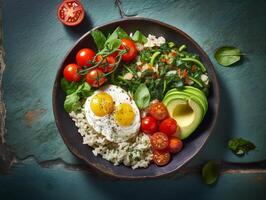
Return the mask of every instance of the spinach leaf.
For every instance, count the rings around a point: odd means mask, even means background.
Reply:
[[[64,78],[62,78],[61,81],[61,87],[66,94],[68,95],[73,93],[77,90],[78,86],[78,83],[73,82],[69,82]]]
[[[136,42],[144,44],[148,41],[145,35],[144,35],[139,31],[138,30],[133,34],[132,39],[133,40]]]
[[[81,102],[79,101],[80,99],[79,95],[75,92],[76,93],[73,93],[67,96],[66,97],[64,104],[64,108],[67,112],[76,111],[81,107]]]
[[[228,146],[230,150],[232,150],[233,153],[239,156],[245,155],[247,153],[251,150],[254,150],[256,147],[253,143],[249,141],[242,138],[233,138],[228,141]]]
[[[219,64],[226,67],[227,66],[229,66],[237,62],[241,59],[241,54],[240,49],[239,49],[235,47],[229,46],[225,46],[223,47],[219,47],[221,48],[217,49],[214,56],[215,56],[215,58]]]
[[[92,95],[93,91],[91,90],[91,86],[86,82],[85,82],[78,86],[78,83],[75,83],[75,87],[78,87],[76,88],[71,88],[71,90],[69,89],[66,91],[71,91],[71,94],[70,92],[68,93],[64,102],[64,108],[67,112],[76,111],[81,108],[82,104],[81,105],[81,100],[91,95]],[[71,84],[73,83],[64,82],[67,81],[62,79],[61,82],[62,88],[68,86],[70,86],[66,83]]]
[[[81,97],[85,98],[92,95],[93,91],[91,90],[91,86],[86,82],[85,82],[81,85],[80,85],[77,91],[77,92]]]
[[[205,183],[209,185],[214,184],[217,180],[219,176],[219,172],[217,164],[213,161],[207,161],[209,162],[205,163],[202,169],[202,177]]]
[[[150,99],[150,93],[146,85],[144,84],[140,84],[137,89],[135,93],[134,94],[134,99],[136,103],[140,110],[141,109],[145,108],[149,105]]]
[[[114,31],[107,39],[105,44],[109,43],[110,41],[116,39],[129,38],[128,34],[121,28],[119,27],[117,27]]]
[[[96,45],[97,45],[98,51],[102,50],[104,47],[105,41],[106,43],[106,38],[105,36],[101,31],[97,30],[93,30],[91,33],[92,36]]]
[[[114,40],[110,40],[107,44],[106,42],[106,48],[111,51],[113,51],[119,48],[121,44],[121,40],[117,39],[112,39]]]

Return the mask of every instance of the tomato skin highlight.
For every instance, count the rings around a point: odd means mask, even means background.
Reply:
[[[157,121],[152,117],[150,116],[145,116],[147,117],[143,117],[141,120],[141,129],[144,133],[148,134],[152,134],[156,132],[158,129]]]
[[[97,69],[93,69],[89,70],[86,76],[86,82],[92,86],[93,87],[99,87],[103,85],[107,80],[105,76],[104,78],[104,73],[100,70],[96,68]],[[100,80],[97,80],[98,79]]]
[[[102,63],[98,68],[104,72],[105,73],[111,72],[114,68],[114,64],[116,63],[116,59],[115,58],[111,56],[107,56],[107,58],[105,58],[102,62]],[[96,61],[97,63],[101,62],[102,58],[102,56],[101,55],[97,55],[96,57]],[[106,62],[109,64],[108,66],[106,63]]]
[[[162,132],[168,135],[169,136],[170,136],[176,133],[177,131],[178,129],[179,131],[179,126],[177,124],[176,120],[175,120],[172,118],[169,118],[165,119],[160,123],[159,128],[160,132]]]
[[[176,153],[180,152],[183,147],[183,143],[179,138],[175,137],[171,137],[169,140],[169,142],[168,149],[170,153]]]
[[[148,111],[151,116],[158,120],[162,120],[168,117],[169,116],[168,111],[165,105],[161,102],[156,102],[151,104],[150,105]]]
[[[90,62],[88,61],[93,61],[95,54],[96,53],[92,50],[88,48],[84,48],[80,50],[79,50],[77,54],[76,55],[76,60],[77,64],[81,67],[88,67],[92,65],[88,63]]]
[[[78,73],[78,71],[80,67],[76,64],[72,63],[73,64],[68,64],[64,69],[63,74],[65,79],[70,82],[78,82],[81,78],[81,77]]]
[[[123,38],[122,40],[121,38],[121,46],[118,48],[122,50],[124,49],[128,50],[126,51],[128,52],[122,55],[122,60],[126,62],[129,62],[136,58],[138,50],[137,52],[137,49],[135,43],[130,39]]]
[[[57,16],[60,22],[67,26],[74,26],[78,25],[83,21],[85,14],[84,8],[79,0],[64,0],[58,7],[57,12]]]
[[[169,163],[171,156],[169,152],[168,151],[164,151],[163,149],[163,151],[155,150],[153,153],[153,160],[155,164],[159,166],[163,166]]]
[[[162,150],[167,148],[169,143],[169,141],[167,135],[161,132],[158,132],[154,133],[151,137],[150,135],[150,140],[152,148],[155,150]]]

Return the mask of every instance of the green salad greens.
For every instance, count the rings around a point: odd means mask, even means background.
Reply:
[[[181,89],[187,85],[193,86],[208,94],[209,85],[209,81],[205,67],[200,60],[199,56],[187,51],[187,46],[183,44],[179,46],[172,42],[166,42],[160,45],[154,46],[144,46],[148,41],[147,37],[138,30],[134,33],[129,35],[121,27],[117,27],[111,34],[106,34],[97,29],[92,31],[91,34],[97,47],[98,51],[93,59],[88,61],[91,67],[80,66],[78,73],[81,77],[80,81],[76,82],[70,82],[63,78],[61,84],[63,89],[67,95],[64,105],[67,112],[75,111],[81,108],[85,98],[92,94],[95,89],[94,85],[92,85],[87,81],[86,77],[91,70],[106,67],[110,67],[110,63],[108,63],[108,57],[112,56],[116,54],[114,63],[112,63],[112,69],[95,78],[100,86],[102,82],[116,85],[121,87],[131,93],[138,107],[142,109],[148,106],[151,101],[157,99],[162,100],[167,91],[173,88]],[[129,49],[125,48],[121,48],[122,42],[124,38],[132,40],[135,44],[138,50],[137,56],[130,62],[123,61],[123,55],[128,53]],[[101,61],[97,60],[97,56],[101,56]]]
[[[137,90],[140,84],[145,84],[150,92],[151,100],[157,99],[162,100],[167,91],[173,88],[181,88],[186,85],[191,85],[198,88],[208,94],[209,84],[208,79],[204,80],[202,78],[203,73],[207,77],[205,66],[201,62],[199,56],[188,52],[185,45],[178,47],[172,42],[163,44],[159,47],[153,47],[145,48],[139,52],[138,61],[127,64],[128,63],[123,63],[121,68],[114,73],[111,82],[112,84],[120,86],[126,90],[130,91],[134,94]],[[133,78],[128,78],[129,76]]]

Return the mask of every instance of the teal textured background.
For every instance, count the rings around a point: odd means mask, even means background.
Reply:
[[[229,172],[221,176],[217,184],[212,187],[205,186],[202,182],[198,173],[181,174],[169,179],[142,181],[114,181],[94,175],[84,170],[69,168],[60,163],[53,166],[44,167],[37,164],[36,160],[43,161],[61,158],[68,163],[77,164],[83,164],[68,151],[59,134],[55,125],[52,110],[51,99],[52,87],[56,72],[64,56],[77,39],[93,27],[121,17],[113,0],[81,0],[88,15],[83,26],[75,28],[64,27],[56,18],[56,6],[61,2],[57,0],[9,0],[3,2],[3,31],[6,68],[4,74],[4,98],[7,110],[6,125],[7,132],[5,136],[7,144],[21,161],[12,167],[8,175],[0,175],[0,194],[4,195],[5,199],[15,199],[19,197],[34,199],[76,198],[81,199],[117,199],[162,198],[166,196],[170,199],[183,198],[214,199],[218,194],[220,199],[233,199],[237,198],[251,199],[256,192],[256,199],[263,199],[266,189],[266,173],[248,174]],[[213,63],[219,79],[221,90],[221,100],[220,113],[216,127],[208,142],[201,151],[186,167],[198,166],[210,159],[223,160],[233,162],[251,162],[265,160],[266,146],[266,106],[265,101],[266,81],[265,77],[266,37],[266,1],[213,1],[204,0],[196,1],[175,0],[148,1],[138,0],[134,1],[122,0],[122,6],[124,11],[129,14],[156,19],[171,24],[184,31],[197,41],[202,48],[207,52]],[[239,47],[246,55],[240,63],[229,69],[218,65],[213,56],[215,49],[224,45],[233,45]],[[234,136],[246,138],[254,142],[257,146],[256,150],[241,158],[234,156],[227,148],[228,139]],[[23,159],[32,154],[35,159]]]

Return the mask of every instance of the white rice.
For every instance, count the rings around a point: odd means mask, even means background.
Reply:
[[[88,124],[85,115],[85,111],[77,112],[78,113],[73,112],[69,113],[69,114],[77,127],[79,132],[83,138],[83,144],[86,144],[95,149],[92,151],[95,156],[100,155],[105,159],[111,162],[115,165],[118,165],[122,163],[127,166],[131,166],[134,169],[139,168],[143,168],[147,167],[152,159],[152,153],[151,149],[150,140],[148,136],[143,133],[139,133],[136,137],[125,142],[118,143],[114,143],[109,141],[102,135],[94,131]]]

